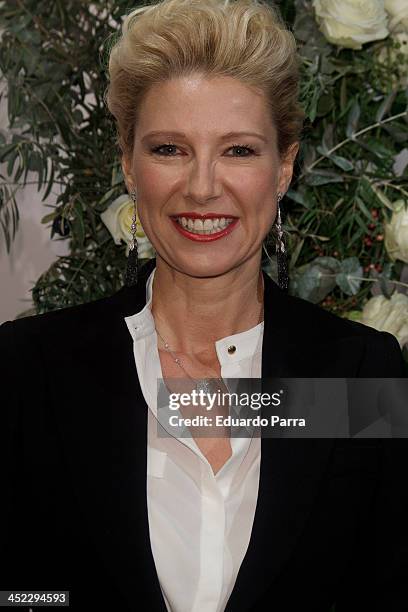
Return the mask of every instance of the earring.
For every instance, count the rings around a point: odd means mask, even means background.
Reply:
[[[126,271],[125,280],[125,286],[130,287],[137,283],[138,273],[138,251],[136,233],[136,220],[137,216],[136,205],[136,200],[137,196],[136,192],[133,188],[130,192],[130,196],[134,204],[134,209],[131,227],[132,236],[132,240],[129,244],[129,252]]]
[[[289,283],[288,268],[287,255],[283,237],[283,233],[281,221],[281,217],[280,202],[282,198],[282,193],[277,193],[277,218],[276,225],[277,231],[276,250],[278,274],[278,282],[279,286],[282,290],[287,291]]]

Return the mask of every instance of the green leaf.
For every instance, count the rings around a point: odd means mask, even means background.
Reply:
[[[112,188],[107,191],[99,200],[95,208],[98,212],[99,211],[103,212],[106,208],[106,204],[112,197],[115,192],[117,192],[117,188]]]
[[[0,148],[0,162],[4,162],[5,161],[10,157],[12,153],[16,148],[17,145],[15,143],[11,143]]]
[[[331,154],[329,157],[334,163],[342,169],[347,172],[353,170],[354,166],[352,162],[341,156]]]
[[[356,100],[350,110],[348,117],[346,131],[347,138],[351,138],[352,136],[357,130],[359,120],[361,111],[360,106],[357,100]]]
[[[51,190],[54,183],[54,165],[51,159],[51,165],[50,176],[49,178],[47,187],[43,195],[42,199],[43,203],[47,198]]]
[[[393,125],[390,123],[382,125],[382,129],[388,133],[392,138],[395,142],[400,143],[406,144],[408,140],[408,130],[401,125],[401,123],[397,125]]]
[[[368,230],[367,225],[363,220],[360,215],[356,213],[354,216],[353,220],[360,226],[361,230],[365,233],[367,233]]]
[[[341,262],[334,257],[326,256],[320,256],[313,261],[314,265],[318,265],[322,269],[327,269],[331,273],[338,273],[341,269]]]
[[[42,224],[46,224],[54,220],[58,215],[59,214],[57,210],[55,210],[55,211],[44,216],[41,220],[41,222]]]
[[[76,240],[80,246],[83,246],[85,238],[85,228],[83,216],[83,212],[81,204],[77,199],[74,204],[75,217],[72,223],[73,231]]]
[[[371,214],[360,197],[356,196],[356,201],[360,209],[366,217],[369,222],[372,223],[373,219]]]
[[[391,282],[382,274],[379,277],[379,279],[381,290],[384,296],[389,299],[391,298],[392,294],[395,289],[395,285]]]
[[[12,176],[13,171],[16,158],[18,157],[18,152],[15,148],[14,151],[8,156],[7,173],[10,176]]]
[[[341,263],[341,271],[336,276],[336,281],[341,290],[348,295],[352,296],[357,294],[362,281],[360,279],[363,274],[363,269],[357,257],[352,257],[344,259]]]
[[[350,161],[345,158],[341,156],[336,155],[332,153],[330,155],[328,152],[327,145],[323,144],[317,147],[317,151],[322,155],[324,155],[327,159],[331,160],[334,164],[341,168],[342,170],[349,171],[354,169],[354,165]]]
[[[295,247],[293,248],[290,259],[290,264],[289,266],[292,270],[295,266],[302,249],[305,241],[304,237],[303,239],[299,240]]]
[[[329,257],[319,257],[297,270],[294,276],[296,291],[297,295],[302,298],[312,302],[317,303],[324,299],[334,288],[336,284],[335,272],[340,268],[340,264],[336,259]]]
[[[371,182],[370,183],[370,187],[373,192],[380,202],[385,206],[392,211],[394,211],[394,208],[392,203],[389,199],[385,194],[382,189],[378,188]]]
[[[28,26],[32,19],[31,15],[25,13],[25,14],[21,15],[17,18],[10,21],[8,25],[8,30],[11,32],[17,33],[23,30]]]
[[[294,191],[290,188],[286,193],[286,197],[306,207],[307,207],[307,203],[304,198],[303,194],[298,191]]]
[[[331,176],[310,173],[306,177],[305,181],[308,185],[313,186],[319,186],[327,184],[332,183],[344,182],[344,178],[340,175],[336,175],[334,174]]]
[[[355,242],[361,241],[362,235],[363,237],[366,233],[366,228],[365,225],[362,229],[355,231],[352,237],[347,244],[347,248],[350,249]],[[359,217],[359,221],[361,222],[361,220]]]
[[[378,109],[378,110],[375,117],[376,122],[378,122],[382,120],[388,113],[391,108],[397,94],[397,91],[394,90],[386,97],[385,98]]]
[[[334,105],[334,101],[332,96],[331,95],[323,94],[319,99],[316,110],[316,114],[320,117],[322,117],[328,114],[332,109]]]
[[[344,111],[347,105],[347,81],[346,77],[343,77],[341,81],[340,92],[340,108],[342,112]]]
[[[334,125],[330,122],[325,128],[322,139],[322,149],[324,154],[326,154],[329,150],[333,148],[334,144]]]

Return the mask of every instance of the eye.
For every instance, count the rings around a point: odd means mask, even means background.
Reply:
[[[235,144],[230,147],[232,149],[237,149],[240,151],[245,150],[250,153],[247,155],[236,155],[239,157],[247,157],[251,156],[255,154],[255,150],[251,147],[248,145],[243,145]]]
[[[174,156],[172,155],[167,155],[166,153],[160,152],[160,149],[173,148],[173,149],[178,148],[173,143],[169,143],[167,144],[163,144],[152,148],[150,152],[155,153],[162,156]]]
[[[175,144],[169,142],[169,143],[156,146],[151,148],[151,152],[162,156],[174,156],[174,154],[168,151],[169,149],[173,149],[173,151],[177,148]],[[233,144],[228,150],[233,149],[237,149],[239,152],[246,151],[246,154],[242,155],[240,152],[238,155],[233,155],[233,157],[248,157],[252,156],[256,154],[254,149],[248,145]],[[161,150],[166,150],[167,148],[167,153]]]

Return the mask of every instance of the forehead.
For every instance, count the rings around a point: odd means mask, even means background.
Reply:
[[[172,129],[187,132],[192,135],[223,133],[236,130],[244,131],[256,129],[267,136],[272,136],[274,130],[266,102],[265,94],[231,77],[215,77],[211,79],[197,75],[177,78],[153,85],[146,94],[139,109],[137,131],[141,137],[148,130]]]

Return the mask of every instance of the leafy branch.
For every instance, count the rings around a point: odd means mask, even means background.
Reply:
[[[300,175],[299,180],[300,180],[316,166],[322,161],[326,159],[326,158],[330,158],[333,153],[348,143],[352,141],[357,141],[358,137],[374,129],[382,126],[387,123],[391,122],[404,117],[408,117],[408,110],[394,115],[385,119],[376,122],[356,132],[354,132],[348,137],[336,145],[334,146],[323,155],[316,160],[310,165],[305,168],[304,172]]]

